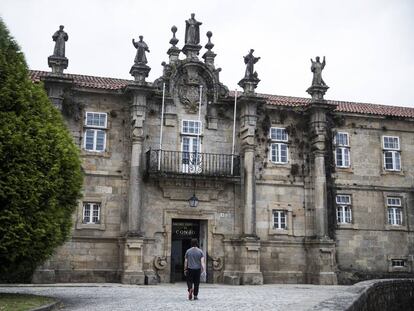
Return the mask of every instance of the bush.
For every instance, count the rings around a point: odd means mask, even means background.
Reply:
[[[34,84],[29,80],[27,66],[22,52],[0,18],[0,282],[29,282],[36,267],[52,255],[55,248],[63,243],[68,236],[72,225],[71,217],[80,195],[82,177],[78,150],[66,128],[59,112],[51,104],[41,84]]]

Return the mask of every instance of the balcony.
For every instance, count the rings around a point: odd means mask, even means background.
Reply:
[[[157,150],[151,150],[146,152],[146,172],[147,176],[175,177],[194,178],[233,178],[240,177],[240,156],[237,155],[188,152]]]

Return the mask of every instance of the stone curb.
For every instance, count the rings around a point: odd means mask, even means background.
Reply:
[[[54,302],[43,306],[28,310],[31,311],[51,311],[57,309],[58,305],[59,305],[60,301],[54,301]]]

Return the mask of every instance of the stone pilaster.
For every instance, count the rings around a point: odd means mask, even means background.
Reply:
[[[319,238],[328,238],[328,233],[327,188],[327,182],[325,165],[326,145],[327,135],[327,114],[330,110],[334,109],[334,105],[330,105],[322,98],[329,86],[321,85],[312,85],[307,91],[312,97],[311,105],[308,110],[310,117],[310,123],[313,166],[312,174],[313,192],[315,215],[315,235]]]
[[[260,270],[260,242],[256,234],[256,199],[255,162],[256,143],[255,142],[255,134],[257,119],[257,106],[262,103],[257,97],[244,94],[239,101],[240,105],[240,135],[243,160],[244,173],[243,186],[243,236],[241,243],[240,258],[240,268],[241,272],[240,279],[240,284],[263,284],[263,276]]]
[[[311,240],[305,241],[306,259],[307,263],[306,268],[306,282],[310,284],[327,285],[337,285],[336,265],[335,254],[335,242],[331,240],[327,239],[320,239],[318,240]]]
[[[258,238],[252,237],[246,237],[242,239],[241,254],[241,269],[242,273],[240,281],[241,285],[263,285],[263,276],[260,270],[260,242]]]
[[[146,115],[147,103],[147,95],[151,88],[136,83],[128,86],[127,90],[132,96],[132,104],[130,108],[131,136],[131,149],[128,200],[128,217],[127,232],[125,232],[125,237],[123,241],[123,260],[124,264],[121,281],[127,284],[144,284],[145,280],[145,276],[142,267],[142,253],[143,243],[142,220],[143,170],[143,162],[144,125]]]
[[[313,134],[311,142],[313,153],[312,155],[313,159],[313,169],[312,173],[314,193],[313,191],[315,214],[315,234],[319,237],[327,237],[328,231],[327,195],[326,173],[325,168],[326,138],[326,110],[319,104],[315,104],[311,109],[311,116],[310,114],[311,122],[311,131]]]
[[[60,111],[62,111],[63,107],[64,95],[65,91],[72,88],[73,83],[73,79],[66,77],[62,74],[50,74],[42,78],[42,79],[48,92],[48,96],[51,101],[56,108]]]
[[[141,228],[142,189],[143,185],[142,177],[143,175],[143,145],[145,137],[144,132],[144,124],[146,116],[147,102],[147,95],[150,91],[150,87],[141,86],[137,84],[132,84],[127,87],[127,91],[132,94],[132,103],[130,109],[131,135],[131,148],[130,169],[128,215],[128,232],[140,235],[142,235]]]
[[[244,173],[243,186],[243,236],[256,236],[255,227],[255,150],[256,146],[255,139],[255,133],[257,117],[257,104],[254,97],[250,98],[241,98],[239,101],[241,107],[240,118],[240,134]]]
[[[140,285],[145,284],[145,275],[143,269],[143,239],[139,237],[130,236],[126,236],[122,243],[123,249],[123,270],[121,276],[121,282],[124,284],[138,284]]]

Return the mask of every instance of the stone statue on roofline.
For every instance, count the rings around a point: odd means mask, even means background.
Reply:
[[[312,85],[326,86],[326,85],[322,78],[322,71],[326,64],[325,57],[324,55],[322,63],[320,62],[320,58],[318,55],[315,62],[311,57],[311,64],[312,62],[311,69],[312,73],[313,71],[313,76]]]
[[[245,56],[244,57],[243,56],[245,65],[246,65],[245,74],[244,78],[240,81],[239,81],[238,85],[242,87],[245,95],[253,95],[255,89],[260,81],[257,72],[254,71],[254,64],[256,64],[260,59],[260,57],[256,57],[253,55],[254,49],[250,49],[249,53]]]
[[[54,53],[53,51],[53,56],[58,57],[65,57],[65,43],[68,39],[68,34],[63,30],[65,26],[61,25],[59,27],[59,30],[54,33],[52,37],[55,42]]]
[[[139,41],[137,42],[133,39],[132,38],[132,42],[134,46],[137,50],[137,53],[134,62],[136,65],[143,64],[147,64],[147,60],[145,52],[150,52],[148,47],[146,43],[143,40],[143,35],[139,36]]]
[[[54,50],[52,55],[48,57],[48,64],[51,69],[52,67],[52,72],[56,74],[62,74],[64,70],[68,67],[68,60],[65,56],[65,43],[68,39],[68,34],[63,30],[65,26],[60,25],[58,30],[53,34],[52,38],[55,43]]]
[[[260,59],[260,57],[254,57],[253,55],[254,49],[250,49],[249,53],[245,56],[244,57],[244,63],[246,64],[246,68],[245,75],[244,79],[251,80],[257,79],[257,72],[254,71],[254,64],[258,62]]]
[[[148,74],[151,69],[147,64],[146,52],[150,52],[147,44],[143,41],[143,37],[141,34],[139,37],[139,41],[137,42],[132,38],[132,44],[137,50],[136,55],[134,61],[134,65],[131,67],[130,74],[134,77],[135,83],[143,85],[147,84],[146,83],[145,78],[148,77]]]
[[[329,88],[326,84],[322,78],[322,72],[326,64],[325,56],[324,55],[323,60],[324,61],[320,62],[320,58],[321,57],[317,56],[315,62],[311,57],[311,71],[313,74],[312,84],[307,90],[308,93],[312,96],[312,100],[315,101],[319,101],[324,100],[324,96],[326,92]]]
[[[200,41],[200,34],[199,27],[202,23],[196,20],[195,18],[195,14],[193,12],[190,19],[186,20],[185,40],[185,44],[194,45],[198,45]]]

